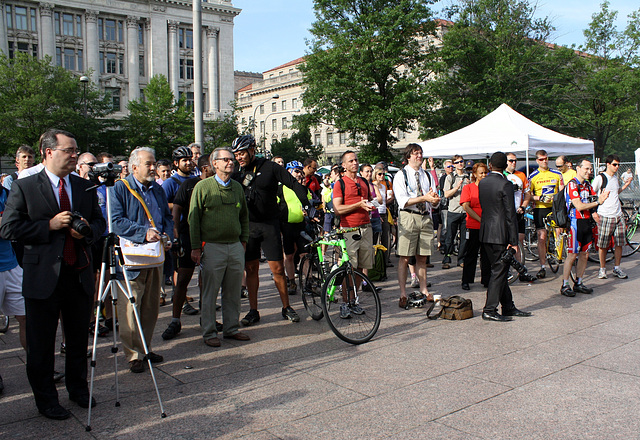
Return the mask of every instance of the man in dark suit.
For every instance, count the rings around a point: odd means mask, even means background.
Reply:
[[[87,409],[90,403],[87,382],[87,347],[90,313],[94,291],[94,279],[91,262],[91,244],[101,236],[106,224],[99,207],[96,192],[86,190],[93,184],[70,173],[76,168],[78,149],[74,136],[66,131],[50,129],[41,136],[40,148],[44,156],[45,168],[37,174],[13,182],[0,227],[0,235],[6,240],[21,240],[24,244],[23,269],[23,293],[26,309],[27,355],[27,373],[39,412],[51,419],[67,419],[71,414],[60,405],[53,377],[55,340],[59,315],[62,314],[66,343],[65,382],[70,400]],[[71,227],[73,220],[72,212],[78,212],[89,229],[86,236]]]
[[[482,210],[480,233],[480,239],[491,264],[491,274],[488,287],[486,303],[481,317],[486,320],[499,321],[510,321],[512,316],[530,316],[531,313],[518,310],[513,303],[512,294],[507,281],[509,265],[500,259],[507,248],[515,248],[518,243],[517,218],[515,213],[513,186],[511,182],[507,180],[503,173],[507,165],[507,156],[502,152],[496,152],[490,158],[491,173],[479,183],[479,198]],[[498,302],[502,307],[502,316],[497,312]]]

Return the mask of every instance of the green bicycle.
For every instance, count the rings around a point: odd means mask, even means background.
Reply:
[[[375,287],[368,277],[354,268],[349,260],[344,234],[359,231],[359,228],[342,228],[312,240],[307,246],[315,248],[317,252],[310,252],[302,257],[299,266],[299,278],[302,294],[302,300],[306,310],[315,321],[325,317],[332,331],[343,341],[353,344],[360,344],[369,341],[378,330],[381,320],[381,303]],[[322,244],[327,246],[331,257],[326,260],[321,248]],[[370,287],[366,290],[358,287],[360,279]]]

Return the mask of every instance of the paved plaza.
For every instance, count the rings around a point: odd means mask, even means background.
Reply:
[[[92,412],[92,432],[85,432],[87,411],[70,402],[63,385],[59,383],[60,403],[74,414],[68,421],[51,421],[38,414],[25,373],[25,354],[18,342],[16,321],[7,334],[0,335],[0,370],[6,389],[0,400],[0,438],[77,439],[89,438],[172,439],[382,439],[640,439],[640,257],[622,259],[630,279],[596,279],[597,266],[590,262],[585,283],[595,288],[595,294],[567,298],[559,295],[560,277],[549,272],[547,278],[530,285],[517,283],[512,287],[517,307],[533,312],[534,316],[500,324],[480,319],[485,293],[477,282],[468,293],[460,290],[461,268],[443,271],[438,263],[429,273],[433,293],[460,294],[473,300],[476,317],[465,321],[426,320],[425,309],[400,310],[397,305],[398,292],[395,267],[389,269],[390,280],[380,283],[383,313],[381,326],[373,341],[356,347],[340,341],[323,321],[315,322],[306,314],[298,294],[291,301],[303,320],[297,324],[281,320],[279,300],[265,264],[261,265],[261,323],[243,330],[253,338],[248,343],[223,339],[221,349],[206,347],[199,331],[199,316],[184,316],[182,334],[168,342],[159,337],[170,321],[170,305],[162,306],[152,349],[166,358],[154,368],[167,417],[163,420],[149,372],[132,375],[120,351],[118,364],[121,407],[115,407],[114,366],[110,351],[110,338],[100,338],[94,394],[99,404]],[[56,357],[57,369],[63,370],[63,358]],[[189,294],[197,297],[197,288],[192,287]],[[243,316],[249,304],[243,299]]]

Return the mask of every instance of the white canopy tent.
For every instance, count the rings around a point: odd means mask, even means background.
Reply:
[[[594,145],[592,141],[572,137],[553,131],[535,123],[520,114],[505,104],[501,104],[497,109],[475,123],[446,135],[419,143],[422,146],[424,157],[450,158],[455,154],[461,155],[466,159],[486,159],[495,151],[514,152],[518,157],[527,159],[527,166],[530,157],[534,156],[536,150],[545,149],[550,157],[561,155],[594,155]]]

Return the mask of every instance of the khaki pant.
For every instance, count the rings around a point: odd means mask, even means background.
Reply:
[[[241,288],[244,269],[244,249],[241,242],[228,244],[212,243],[205,244],[201,261],[202,291],[201,296],[202,332],[205,340],[217,337],[216,322],[216,300],[220,289],[222,286],[221,298],[223,329],[223,335],[228,336],[238,333],[241,302]]]
[[[133,296],[139,312],[141,324],[148,350],[151,351],[151,340],[158,316],[163,266],[159,266],[154,268],[142,269],[137,277],[130,281]],[[124,352],[128,361],[144,359],[144,348],[138,331],[132,303],[119,291],[117,304],[119,320],[119,330],[120,338],[124,347]]]

